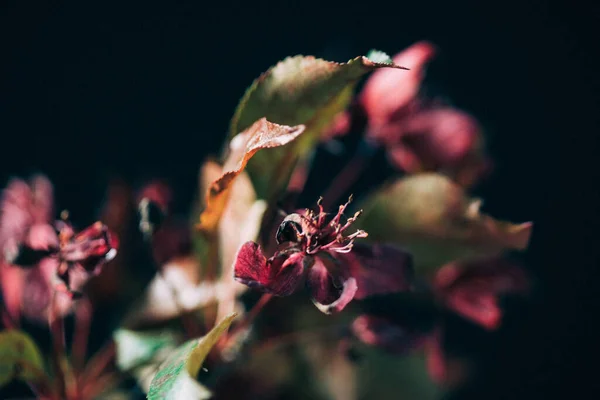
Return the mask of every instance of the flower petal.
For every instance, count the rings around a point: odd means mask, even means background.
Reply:
[[[299,287],[303,280],[304,276],[304,272],[312,261],[312,257],[308,257],[300,252],[295,252],[290,254],[282,253],[277,254],[267,261],[267,265],[270,270],[271,276],[271,281],[268,286],[269,292],[279,296],[285,296],[290,295]]]
[[[425,74],[425,67],[435,54],[435,47],[429,42],[418,42],[395,56],[393,60],[395,64],[406,66],[410,70],[400,73],[390,69],[383,69],[376,72],[368,79],[361,94],[360,99],[369,117],[369,128],[368,133],[375,139],[385,139],[378,136],[382,133],[378,129],[386,124],[400,111],[407,106],[414,100],[418,93]]]
[[[340,275],[336,276],[332,276],[323,262],[319,257],[315,257],[314,265],[309,269],[307,281],[307,285],[311,293],[312,300],[316,307],[325,314],[329,314],[341,311],[354,297],[357,290],[357,283],[355,278],[351,277],[345,278]]]
[[[351,252],[347,254],[341,254],[336,257],[345,261],[351,275],[356,279],[358,287],[355,296],[358,300],[373,295],[407,291],[411,286],[413,277],[412,258],[410,254],[394,246],[377,244],[371,245],[359,243],[354,245]]]
[[[351,330],[355,337],[367,345],[376,347],[391,353],[404,355],[422,345],[425,339],[425,335],[394,323],[385,318],[378,317],[367,315],[361,315],[355,319],[351,326]]]
[[[115,234],[111,233],[107,226],[99,222],[97,222],[77,234],[61,247],[60,252],[60,258],[66,261],[79,263],[88,271],[93,271],[106,262],[111,260],[115,257],[118,246],[118,241]]]
[[[499,296],[507,293],[522,292],[527,289],[527,279],[523,271],[515,265],[500,259],[489,260],[466,263],[454,263],[444,266],[437,272],[434,284],[436,291],[446,306],[461,315],[488,329],[496,329],[501,322],[502,311],[498,303]]]
[[[35,263],[48,254],[43,254],[37,258],[34,253],[38,250],[48,250],[56,245],[57,239],[52,227],[47,223],[51,220],[52,208],[52,187],[50,183],[45,177],[37,176],[32,179],[31,186],[21,179],[13,179],[3,191],[0,203],[0,248],[4,259],[12,263],[26,253],[25,261]]]
[[[286,296],[292,294],[299,286],[302,282],[305,270],[313,260],[299,251],[287,251],[277,253],[267,261],[259,245],[253,242],[246,242],[240,249],[236,257],[234,272],[236,280],[250,287],[280,296]]]
[[[428,371],[433,381],[439,384],[443,383],[446,379],[447,373],[446,357],[441,343],[442,335],[440,330],[436,330],[428,339],[425,344]]]
[[[237,252],[234,268],[234,276],[236,280],[252,288],[260,288],[264,290],[264,287],[267,286],[270,280],[269,272],[267,266],[267,260],[262,251],[261,246],[254,242],[250,241],[243,244]]]
[[[485,155],[482,147],[483,139],[480,126],[474,118],[466,113],[450,107],[437,107],[417,111],[394,123],[389,124],[387,128],[397,138],[389,148],[388,154],[392,163],[398,168],[408,173],[414,173],[426,171],[441,171],[449,175],[463,186],[469,186],[479,179],[483,174],[489,171],[491,164]]]

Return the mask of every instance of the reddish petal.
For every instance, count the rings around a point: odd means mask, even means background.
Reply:
[[[503,294],[526,291],[527,287],[527,280],[523,271],[515,265],[499,259],[465,263],[454,263],[444,266],[437,272],[434,284],[436,292],[445,305],[457,313],[479,324],[488,329],[495,329],[499,326],[502,314],[497,298]]]
[[[428,338],[425,344],[425,348],[427,360],[427,368],[433,381],[439,384],[443,384],[446,380],[447,376],[447,362],[441,340],[441,331],[438,330]]]
[[[267,260],[262,251],[261,246],[252,241],[244,243],[237,252],[234,268],[234,276],[236,280],[250,287],[264,289],[269,284],[270,280],[269,271],[267,267]]]
[[[356,279],[352,277],[345,278],[340,275],[336,276],[331,275],[323,262],[319,257],[315,257],[314,263],[308,273],[307,284],[312,296],[312,301],[319,310],[327,314],[341,311],[354,297],[357,290],[357,286]]]
[[[27,271],[9,264],[0,263],[1,273],[2,300],[10,316],[13,321],[19,321],[21,312],[21,304],[24,282]]]
[[[62,260],[81,264],[89,272],[93,271],[108,261],[114,258],[116,254],[118,246],[118,241],[115,234],[110,231],[107,226],[100,222],[96,222],[73,237],[67,243],[63,244],[60,250],[60,256]]]
[[[300,252],[292,253],[280,253],[271,258],[267,262],[267,266],[270,270],[271,280],[267,287],[268,291],[279,296],[285,296],[290,295],[297,290],[301,283],[303,283],[304,275],[305,270],[309,267],[312,262],[312,258],[306,256]]]
[[[350,253],[337,255],[337,257],[345,262],[350,271],[350,274],[356,279],[358,288],[355,295],[356,299],[362,299],[369,296],[381,294],[400,292],[408,290],[411,286],[413,277],[412,258],[408,253],[396,247],[389,245],[379,245],[355,244]]]
[[[284,296],[292,294],[299,286],[302,282],[307,265],[311,260],[299,252],[281,252],[267,260],[263,254],[259,245],[253,242],[247,242],[240,249],[237,254],[234,268],[235,279],[240,282],[250,287],[259,289],[266,292],[272,293],[278,296]]]
[[[58,237],[54,228],[48,224],[34,224],[30,229],[28,233],[26,241],[28,245],[34,249],[41,250],[47,250],[54,249],[58,248],[59,244]]]
[[[398,168],[410,173],[426,170],[455,170],[463,166],[470,157],[477,152],[480,146],[481,134],[481,128],[475,119],[466,113],[450,108],[434,108],[436,109],[423,110],[408,116],[394,125],[400,137],[400,142],[397,147],[392,148],[390,153],[392,160]]]
[[[352,324],[351,329],[354,336],[367,345],[374,346],[395,354],[405,354],[414,349],[422,345],[424,339],[423,335],[394,323],[384,318],[367,315],[360,315]]]
[[[0,205],[0,242],[3,258],[8,254],[10,259],[18,252],[18,248],[23,242],[32,223],[32,218],[30,211],[32,205],[30,188],[24,181],[16,179],[10,182],[7,187],[2,193],[2,197]]]
[[[44,175],[37,175],[32,178],[30,182],[32,201],[32,206],[30,210],[34,224],[43,224],[47,223],[53,219],[53,187],[50,181]]]
[[[378,128],[384,125],[392,119],[394,115],[413,101],[418,93],[425,73],[425,68],[427,64],[435,54],[435,50],[432,44],[425,42],[418,42],[397,55],[393,59],[394,63],[407,67],[409,71],[398,71],[390,69],[381,69],[372,74],[364,86],[360,99],[369,117],[369,133],[377,139],[380,134]]]

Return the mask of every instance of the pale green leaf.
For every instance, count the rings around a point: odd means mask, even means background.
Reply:
[[[196,381],[196,377],[207,355],[222,335],[226,332],[236,315],[232,313],[219,323],[206,335],[199,339],[193,339],[178,347],[175,351],[160,368],[152,380],[147,398],[151,400],[198,400],[210,398],[211,394],[209,390]]]
[[[123,371],[127,371],[145,364],[150,363],[159,358],[161,353],[174,349],[177,342],[177,335],[171,332],[139,332],[127,329],[119,329],[113,335],[116,346],[116,363],[118,368]]]

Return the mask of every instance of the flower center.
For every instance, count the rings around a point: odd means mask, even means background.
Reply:
[[[345,232],[356,220],[361,215],[362,210],[356,212],[352,217],[346,218],[343,214],[352,200],[352,195],[347,202],[339,207],[337,214],[328,220],[328,214],[324,212],[322,205],[322,197],[317,203],[318,211],[307,209],[304,214],[291,214],[286,217],[279,227],[276,236],[278,244],[290,242],[299,247],[307,254],[314,254],[320,251],[332,251],[340,253],[347,253],[351,251],[355,239],[369,236],[365,231],[359,230],[347,236]]]

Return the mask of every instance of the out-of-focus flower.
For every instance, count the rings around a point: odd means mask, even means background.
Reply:
[[[59,232],[60,246],[55,255],[56,259],[59,264],[57,268],[57,275],[64,284],[64,289],[74,296],[79,297],[85,284],[91,277],[99,274],[103,265],[117,255],[118,241],[115,235],[111,233],[107,227],[99,221],[78,233],[74,232],[72,227],[67,223],[59,221],[60,228]]]
[[[483,154],[481,128],[475,118],[457,109],[423,97],[419,93],[425,74],[427,65],[435,55],[436,50],[432,44],[427,42],[418,42],[396,55],[393,59],[394,63],[408,67],[411,70],[399,72],[391,69],[382,69],[375,72],[367,81],[358,99],[358,105],[366,115],[366,138],[375,145],[384,146],[393,165],[405,172],[412,173],[427,171],[437,171],[446,173],[459,183],[466,186],[475,182],[490,167],[489,162]],[[328,137],[340,135],[352,129],[350,116],[342,114],[335,119],[335,123],[328,129]]]
[[[500,258],[491,260],[484,261],[473,261],[462,263],[452,263],[444,266],[436,273],[434,281],[434,291],[440,303],[450,310],[490,330],[498,328],[501,322],[502,311],[498,302],[501,295],[512,293],[522,293],[528,290],[528,281],[522,269],[515,265]]]
[[[463,364],[457,363],[450,368],[448,364],[456,361],[454,357],[449,357],[444,349],[443,340],[443,328],[441,320],[443,310],[456,313],[489,330],[498,328],[501,321],[502,311],[498,303],[500,295],[523,292],[527,289],[527,280],[522,270],[516,266],[501,259],[485,260],[466,263],[451,263],[441,268],[435,276],[433,284],[433,299],[437,304],[438,310],[433,317],[430,329],[416,328],[394,315],[385,316],[361,315],[352,324],[352,333],[363,343],[380,348],[391,353],[404,354],[417,348],[423,348],[426,352],[428,370],[433,380],[441,384],[454,384],[456,380],[464,378]]]
[[[102,265],[116,255],[117,243],[116,237],[99,221],[77,234],[66,220],[52,223],[52,184],[44,177],[39,176],[32,179],[30,184],[18,179],[11,181],[3,192],[0,204],[0,247],[2,251],[2,279],[3,295],[8,311],[14,319],[18,319],[22,310],[27,317],[43,320],[55,289],[62,289],[68,296],[58,296],[55,312],[62,314],[67,313],[70,307],[70,297],[81,295],[81,289],[90,277],[99,273]]]
[[[308,209],[303,213],[290,214],[282,222],[276,234],[276,239],[281,248],[271,258],[266,259],[259,245],[253,242],[246,242],[237,253],[234,270],[236,280],[254,288],[279,296],[285,296],[293,293],[305,283],[311,294],[312,300],[319,310],[327,314],[340,311],[355,297],[361,298],[375,292],[391,292],[407,290],[410,286],[411,260],[410,256],[400,250],[390,246],[362,247],[357,252],[353,251],[354,239],[367,237],[367,233],[360,230],[348,235],[344,233],[360,215],[360,211],[343,221],[344,213],[351,200],[339,207],[337,214],[329,220],[320,203],[318,213]]]

